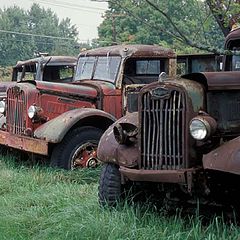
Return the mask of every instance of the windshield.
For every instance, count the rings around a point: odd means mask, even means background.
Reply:
[[[94,57],[80,57],[78,63],[76,73],[75,80],[82,80],[86,79],[101,80],[106,81],[115,82],[116,79],[118,74],[118,70],[120,65],[121,59],[121,57],[117,56],[110,56],[112,57],[104,56],[98,56]]]
[[[33,65],[24,65],[18,68],[15,68],[14,70],[13,77],[14,75],[13,80],[14,81],[31,80],[34,80],[36,75],[36,64],[31,64]]]

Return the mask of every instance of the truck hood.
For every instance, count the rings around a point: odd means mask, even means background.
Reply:
[[[240,72],[236,71],[231,71],[233,72],[226,71],[228,72],[206,72],[194,73],[186,75],[183,75],[182,78],[193,80],[202,84],[209,90],[220,90],[224,89],[225,90],[240,89]]]
[[[73,83],[74,85],[81,86],[85,86],[92,87],[97,90],[99,94],[110,95],[114,95],[116,94],[115,89],[116,91],[115,85],[113,83],[99,80],[80,80],[82,81],[77,81]]]
[[[75,96],[84,97],[88,98],[95,99],[98,97],[98,93],[97,89],[92,86],[88,85],[89,86],[85,85],[81,84],[81,85],[72,84],[64,83],[58,83],[39,81],[35,81],[36,88],[42,92],[44,92],[54,94],[63,94],[71,96]]]
[[[9,87],[13,86],[17,83],[15,82],[1,82],[0,85],[0,98],[5,97],[6,97],[6,92],[8,88]]]

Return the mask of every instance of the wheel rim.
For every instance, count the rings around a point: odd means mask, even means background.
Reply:
[[[89,168],[96,167],[99,162],[97,158],[97,144],[88,142],[78,147],[73,154],[71,160],[71,169],[82,168]]]

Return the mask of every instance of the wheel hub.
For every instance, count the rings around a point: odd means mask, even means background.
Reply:
[[[88,142],[78,147],[74,153],[71,160],[72,164],[72,169],[79,168],[89,168],[96,167],[99,162],[97,158],[97,144],[92,143]]]

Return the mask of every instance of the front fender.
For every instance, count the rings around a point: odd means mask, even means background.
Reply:
[[[238,137],[222,145],[213,151],[203,156],[203,165],[204,169],[216,170],[235,174],[240,175],[240,137]]]
[[[40,139],[42,139],[48,142],[53,143],[59,143],[70,129],[76,124],[80,121],[86,119],[90,117],[100,117],[104,120],[105,119],[110,121],[113,122],[117,119],[108,113],[105,112],[97,109],[87,108],[82,108],[80,109],[76,109],[68,111],[49,121],[45,123],[36,129],[34,133],[34,137]]]
[[[120,165],[120,166],[131,167],[137,166],[137,162],[139,154],[137,143],[133,145],[128,146],[120,144],[117,142],[114,136],[113,130],[114,126],[118,123],[130,123],[138,127],[138,114],[136,111],[135,113],[131,113],[123,117],[118,120],[108,128],[102,136],[99,143],[97,153],[99,159],[103,162],[107,163],[111,162]]]

